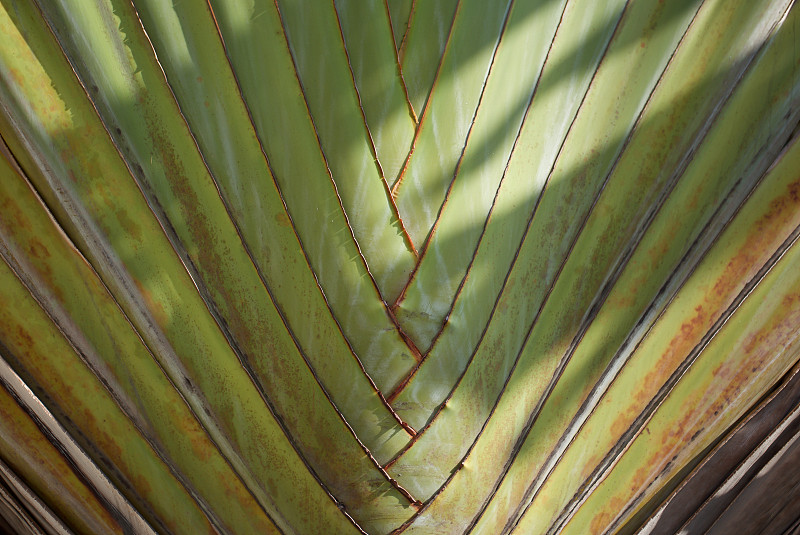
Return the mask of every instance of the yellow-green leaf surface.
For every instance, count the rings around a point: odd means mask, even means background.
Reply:
[[[61,519],[64,527],[78,533],[112,532],[121,531],[121,525],[93,492],[92,488],[81,480],[81,474],[76,472],[65,458],[48,439],[33,417],[18,404],[11,386],[7,384],[7,373],[4,369],[3,386],[0,390],[0,439],[3,451],[3,476],[7,477],[6,470],[12,471],[28,482],[29,489]]]
[[[790,468],[800,427],[790,422],[798,381],[800,185],[800,13],[793,0],[730,2],[722,0],[445,0],[199,0],[0,0],[0,410],[0,528],[24,533],[429,534],[665,533],[678,527],[785,534],[800,522],[800,469]]]
[[[161,456],[183,474],[184,481],[213,508],[220,508],[226,524],[235,525],[246,519],[253,522],[249,529],[274,530],[264,512],[224,459],[139,338],[113,299],[80,254],[72,248],[19,176],[13,177],[9,169],[0,189],[0,200],[3,210],[0,220],[0,242],[4,259],[33,291],[34,296],[63,332],[74,333],[72,343],[77,346],[88,366],[108,388],[111,395]],[[205,469],[214,474],[213,481],[197,477]],[[59,374],[58,362],[51,362],[51,377]]]
[[[52,183],[37,186],[61,197],[60,203],[84,213],[84,202],[97,219],[76,221],[81,227],[89,256],[146,342],[154,348],[174,385],[190,404],[228,460],[251,481],[251,491],[262,495],[262,506],[274,509],[275,499],[286,503],[317,498],[321,512],[328,510],[331,515],[305,516],[300,513],[288,523],[300,522],[308,527],[351,523],[339,511],[336,503],[319,483],[317,474],[308,470],[294,440],[290,439],[236,356],[179,259],[101,126],[91,112],[92,107],[62,64],[63,85],[56,84],[62,93],[58,96],[43,95],[56,105],[31,109],[41,115],[12,117],[18,121],[23,118],[42,119],[24,130],[40,138],[49,169],[61,171],[43,176]],[[22,86],[52,91],[48,74],[33,60],[24,63],[33,78],[19,77]],[[293,487],[278,495],[277,486],[284,479],[293,480]],[[44,145],[55,134],[61,134],[60,146]],[[81,146],[93,147],[93,153],[81,153],[73,148]],[[400,505],[405,499],[400,494],[386,498]],[[369,464],[361,452],[354,452],[358,461]],[[77,113],[81,105],[89,109],[83,115]],[[7,61],[28,59],[11,55]],[[48,73],[56,73],[57,64],[51,65]],[[72,122],[74,115],[82,119],[76,126]],[[262,448],[265,439],[272,445],[270,449]],[[64,126],[60,132],[51,129],[54,125]],[[63,58],[53,55],[51,64]]]
[[[409,21],[417,0],[399,0],[390,2],[386,0],[385,4],[391,22],[394,42],[396,50],[399,52],[406,36],[409,26]]]
[[[213,5],[215,17],[258,135],[288,211],[269,223],[290,223],[295,226],[316,279],[357,357],[378,386],[385,390],[395,386],[415,363],[414,351],[405,345],[382,301],[376,294],[370,275],[359,257],[361,251],[353,240],[326,163],[322,155],[290,54],[279,15],[273,3],[222,2]],[[284,274],[289,264],[273,261],[268,256],[265,268]],[[242,34],[237,23],[252,18],[253,24],[251,38]],[[402,245],[401,229],[393,227],[392,242]],[[263,225],[260,209],[245,211]],[[254,179],[251,187],[258,187],[260,180]],[[305,325],[309,318],[303,317],[300,325]],[[261,225],[259,235],[268,231]],[[299,306],[303,314],[307,314],[307,308]],[[388,203],[385,194],[381,202]],[[358,333],[372,333],[367,337]]]
[[[558,467],[583,466],[581,476],[594,469],[591,462],[583,463],[577,456],[593,457],[597,451],[614,451],[604,443],[618,440],[623,433],[639,433],[626,452],[570,524],[568,531],[583,533],[588,529],[580,526],[587,516],[593,516],[590,531],[599,531],[603,522],[620,522],[633,511],[628,504],[614,512],[593,510],[591,501],[603,498],[617,501],[624,492],[636,492],[638,500],[652,489],[653,478],[666,480],[697,456],[711,441],[740,417],[754,391],[759,393],[772,384],[797,360],[800,319],[794,305],[800,290],[800,272],[796,268],[800,254],[794,245],[800,229],[796,193],[800,185],[797,169],[800,162],[800,144],[796,143],[768,176],[675,298],[676,305],[660,319],[627,363],[573,443]],[[691,318],[681,318],[681,338],[673,337],[666,345],[660,338],[667,329],[675,332],[672,316],[684,306],[693,310]],[[527,522],[548,523],[548,517],[536,503],[529,504]],[[635,456],[637,466],[647,466],[649,471],[628,472],[624,466]],[[641,368],[651,367],[654,356],[661,366],[641,378]],[[768,337],[773,339],[772,350],[756,342]],[[709,331],[701,339],[685,336],[689,332]],[[523,521],[519,527],[521,533],[537,531]],[[659,355],[651,350],[655,344],[668,349]],[[591,437],[592,448],[582,447],[584,437]],[[656,403],[661,404],[652,416],[646,414]],[[575,472],[566,477],[576,483]],[[552,481],[566,481],[553,475]]]
[[[420,114],[418,130],[403,170],[392,190],[397,199],[398,209],[412,242],[422,247],[428,236],[452,180],[486,83],[499,42],[499,38],[507,21],[511,2],[503,1],[460,0],[458,4],[450,33],[425,105]]]
[[[427,389],[426,384],[453,385],[471,358],[478,355],[475,344],[487,345],[492,349],[485,355],[513,355],[559,270],[559,264],[571,245],[570,237],[580,230],[581,218],[590,207],[616,152],[609,150],[593,158],[598,146],[606,146],[614,122],[601,131],[591,127],[598,119],[595,114],[610,114],[612,122],[619,118],[619,110],[606,108],[599,93],[593,106],[584,106],[580,121],[585,127],[568,140],[553,138],[553,131],[544,132],[536,128],[540,119],[553,120],[554,116],[540,118],[529,114],[495,203],[503,215],[492,212],[471,269],[491,271],[492,265],[509,265],[494,276],[468,276],[461,290],[460,302],[456,304],[454,321],[448,320],[437,343],[403,392],[397,398],[398,411],[417,428],[429,421],[433,411],[443,400],[442,390]],[[636,50],[641,55],[648,53],[662,59],[652,72],[633,62],[603,65],[603,74],[607,81],[630,77],[633,92],[636,82],[646,94],[655,83],[669,57],[661,47]],[[576,98],[560,102],[569,109],[558,109],[557,113],[575,114],[584,99],[600,58],[599,52],[571,80],[575,85]],[[576,162],[564,163],[568,170],[590,162],[596,169],[556,179],[553,159],[557,158],[561,145],[574,142]],[[599,4],[588,2],[563,14],[561,24],[571,28],[574,23],[582,33],[591,30],[584,27],[586,9]],[[642,5],[640,16],[630,22],[631,33],[641,31],[642,26],[650,23],[649,17],[662,15],[655,1]],[[608,45],[617,23],[614,12],[605,11],[602,18],[600,47]],[[547,81],[550,72],[547,64],[531,106],[535,106],[537,97],[552,98],[553,89]],[[526,286],[526,292],[518,292],[513,286],[517,277],[505,278],[512,265],[515,273],[527,280],[537,271],[544,274]],[[492,303],[502,290],[496,309],[503,319],[493,320],[499,331],[483,330],[492,311]],[[519,170],[515,166],[519,159],[538,161],[538,173],[530,178],[530,166]],[[627,120],[633,122],[643,102],[628,100]],[[673,28],[672,41],[679,39],[688,21],[684,17],[683,27]],[[484,305],[481,312],[466,311],[474,300]],[[573,131],[571,120],[564,120],[562,134]],[[629,41],[621,30],[618,45],[627,48]],[[570,211],[561,210],[561,203],[566,196],[570,201]],[[555,109],[549,103],[539,108],[550,113]],[[469,318],[469,324],[460,327],[458,318]],[[617,136],[610,138],[619,146],[625,140]],[[608,85],[597,82],[595,86],[602,92]],[[444,294],[439,301],[448,302],[453,296]],[[420,389],[437,397],[425,399]],[[574,36],[576,32],[559,33],[555,36]],[[521,238],[530,244],[520,249]],[[553,67],[559,67],[561,58],[556,58]],[[553,232],[560,224],[564,233]],[[511,290],[503,290],[503,284],[512,285]],[[551,46],[565,47],[556,40]],[[574,153],[564,151],[565,157]],[[517,318],[510,322],[505,318]]]
[[[126,490],[127,497],[151,525],[160,525],[169,530],[190,528],[197,533],[213,532],[212,525],[179,482],[109,395],[101,383],[80,360],[51,318],[39,306],[4,261],[0,266],[3,302],[15,304],[16,316],[8,309],[4,309],[2,319],[4,347],[4,359],[21,368],[32,388],[56,376],[59,380],[48,385],[47,394],[50,399],[89,442],[98,455],[98,462],[106,465],[110,477],[117,486]],[[54,370],[50,362],[56,355],[61,357]],[[47,451],[29,447],[46,457]]]
[[[403,76],[407,89],[408,98],[416,117],[420,118],[427,102],[442,59],[443,53],[451,35],[455,17],[461,4],[461,0],[445,0],[434,2],[428,2],[413,0],[407,29],[399,50]]]

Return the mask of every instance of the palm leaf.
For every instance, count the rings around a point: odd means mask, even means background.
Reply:
[[[218,0],[167,3],[154,0],[0,1],[0,299],[0,527],[23,533],[559,533],[790,532],[797,527],[800,292],[800,143],[800,71],[794,2],[513,0],[323,2]]]

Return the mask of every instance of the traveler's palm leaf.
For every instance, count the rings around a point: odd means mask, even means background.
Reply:
[[[800,13],[789,0],[751,2],[626,0],[386,0],[165,2],[157,0],[0,0],[0,345],[0,527],[34,533],[588,533],[746,530],[783,533],[800,517],[791,505],[800,475],[790,461],[797,456],[800,344],[800,141]],[[760,513],[742,522],[743,509]]]

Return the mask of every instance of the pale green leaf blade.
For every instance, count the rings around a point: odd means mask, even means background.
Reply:
[[[490,211],[523,120],[528,111],[545,60],[550,50],[566,1],[559,1],[538,9],[523,2],[513,2],[509,17],[508,28],[498,46],[496,57],[462,157],[459,162],[452,188],[429,242],[425,247],[422,257],[399,303],[395,305],[395,315],[405,331],[423,353],[427,352],[433,340],[443,327],[458,288],[473,257]]]
[[[499,41],[506,24],[511,1],[487,2],[476,0],[462,0],[457,8],[452,30],[439,67],[429,99],[420,115],[420,125],[404,169],[393,189],[400,215],[413,243],[421,248],[426,241],[452,181],[489,74]]]
[[[61,329],[81,333],[74,345],[82,345],[82,357],[106,387],[125,413],[159,456],[178,473],[184,485],[210,509],[221,513],[220,522],[232,528],[276,532],[275,527],[219,451],[166,376],[96,275],[48,217],[47,213],[24,182],[9,172],[0,184],[0,203],[4,208],[0,217],[0,254],[19,271],[17,275],[34,291],[34,296],[55,323],[61,317],[66,324]],[[51,370],[58,370],[58,364],[51,364]],[[93,399],[86,399],[86,405],[93,404]]]
[[[440,62],[451,33],[452,24],[461,0],[442,0],[433,2],[416,0],[408,22],[408,30],[402,43],[400,54],[403,76],[407,88],[409,99],[416,116],[421,117],[439,69]]]
[[[388,11],[396,50],[399,52],[409,27],[409,22],[417,0],[384,0],[386,7]]]
[[[227,265],[238,263],[239,269],[213,270],[214,263],[200,257],[198,264],[205,264],[209,289],[228,289],[214,296],[225,322],[282,418],[294,428],[303,425],[304,414],[317,413],[297,398],[298,393],[324,388],[334,405],[367,448],[380,460],[404,445],[407,437],[359,366],[307,264],[301,244],[292,227],[240,95],[232,71],[225,69],[227,61],[219,39],[206,39],[217,32],[210,13],[186,4],[173,7],[165,3],[140,1],[140,16],[174,91],[213,176],[201,190],[199,181],[194,181],[189,188],[210,200],[202,204],[210,214],[214,205],[224,223],[226,208],[237,225],[235,230],[228,228],[232,239],[222,249],[228,253]],[[313,426],[346,432],[332,412],[318,413],[328,423]],[[205,229],[208,234],[221,234],[226,224],[215,224]],[[220,188],[226,206],[215,203],[215,185]],[[342,448],[359,449],[356,443],[342,439]],[[317,451],[329,455],[329,437]],[[286,382],[279,379],[290,370],[296,381]],[[287,265],[299,266],[288,277],[283,267]],[[240,232],[245,248],[236,245],[235,233]],[[304,326],[312,317],[316,330],[311,332]],[[238,139],[232,147],[225,139]],[[169,199],[172,194],[164,192],[161,197]],[[204,106],[211,100],[216,106]],[[185,54],[189,60],[178,60]],[[266,180],[253,180],[262,175]],[[174,193],[180,199],[182,191]],[[248,265],[255,261],[256,269]]]
[[[401,416],[417,428],[429,420],[431,413],[443,400],[467,365],[482,337],[488,338],[483,344],[498,354],[513,358],[557,273],[562,252],[569,249],[570,238],[550,227],[559,221],[575,234],[579,223],[569,217],[574,213],[559,210],[562,197],[573,191],[576,213],[578,199],[582,199],[584,212],[588,210],[605,175],[600,170],[591,176],[594,192],[580,176],[551,177],[558,155],[565,150],[562,146],[588,90],[604,48],[611,39],[625,3],[603,4],[568,3],[539,85],[496,200],[495,205],[471,267],[475,274],[468,276],[441,335],[418,370],[398,397],[395,406]],[[580,41],[575,36],[596,27],[597,45],[590,48],[594,55],[572,57]],[[632,79],[638,84],[654,84],[653,76],[660,74],[657,65]],[[516,258],[521,242],[527,234],[535,242],[528,245],[524,256]],[[563,79],[564,64],[567,60],[577,65],[568,79]],[[601,105],[585,114],[584,129],[593,122],[590,113],[605,110]],[[524,274],[507,279],[507,272],[517,265]],[[661,56],[662,66],[670,55],[654,47],[649,50]],[[607,166],[616,153],[610,149],[602,154]],[[538,125],[554,122],[559,126],[543,131]],[[495,319],[492,306],[503,291],[496,308],[501,315]],[[613,92],[617,86],[614,79],[611,87],[600,86],[600,90]],[[622,118],[618,128],[635,120],[635,107],[634,118]],[[630,27],[633,35],[640,26],[637,18]],[[524,293],[514,287],[517,281],[523,281]],[[549,200],[541,207],[542,188]],[[444,385],[437,389],[428,388],[429,384]],[[617,74],[610,69],[607,80]],[[614,46],[627,48],[626,42]],[[589,134],[588,140],[600,143]],[[554,221],[544,220],[548,213]],[[595,134],[605,136],[605,130]],[[617,146],[624,140],[616,139]]]
[[[335,317],[356,354],[381,391],[389,391],[417,363],[413,353],[404,343],[370,281],[369,275],[359,256],[337,198],[321,154],[289,53],[278,14],[272,2],[250,5],[246,2],[211,3],[244,98],[252,115],[256,130],[313,270]],[[240,25],[252,21],[252,34],[241,34]],[[274,269],[283,271],[286,267],[276,263]],[[269,265],[265,257],[259,262]]]
[[[503,387],[502,379],[497,381],[494,388],[504,387],[505,391],[480,439],[465,462],[467,467],[473,462],[480,462],[485,455],[498,455],[501,450],[504,456],[511,454],[515,434],[524,430],[527,421],[536,407],[540,395],[544,393],[561,357],[570,346],[574,335],[567,329],[578,328],[574,321],[564,322],[558,313],[562,303],[572,303],[571,298],[550,300],[533,331],[507,386]],[[471,412],[484,411],[492,407],[492,400],[499,390],[488,393],[483,377],[490,376],[499,366],[494,359],[485,361],[480,368],[472,371],[479,361],[474,362],[452,399],[447,402],[446,408],[432,426],[412,448],[409,452],[416,456],[421,454],[414,450],[424,443],[426,434],[443,421],[450,420],[450,425],[470,427],[459,422],[472,420],[467,414]],[[468,469],[459,471],[452,481],[436,499],[428,510],[433,514],[445,516],[453,522],[462,522],[455,519],[463,517],[463,507],[469,507],[462,497],[473,494],[475,490],[467,490],[456,481],[483,481],[484,489],[489,488],[491,479],[486,469],[478,471]],[[757,25],[745,10],[736,13],[743,25],[757,36],[769,31],[769,24]],[[449,462],[443,462],[442,466],[455,464],[466,451],[464,437],[452,441],[454,447]],[[719,126],[719,131],[748,140],[749,130]],[[431,440],[431,445],[438,438],[436,455],[443,453],[450,437],[445,438],[441,432]],[[554,296],[560,291],[564,295],[576,291],[574,286],[563,282],[561,291],[556,286]],[[702,173],[698,172],[695,179],[710,188],[712,183],[719,187],[719,182],[714,180],[703,181]],[[772,6],[773,22],[780,17],[784,6]],[[761,144],[745,145],[751,153],[760,150]],[[765,118],[755,113],[756,120],[763,119],[762,126],[770,125],[769,117]],[[702,26],[693,26],[692,30],[698,37],[702,37]],[[697,208],[697,218],[707,214],[705,207]],[[784,109],[779,105],[773,110],[774,116],[784,113]],[[466,436],[473,436],[481,428],[479,423]],[[710,167],[725,177],[724,171],[718,171],[719,166],[716,162]],[[720,52],[729,50],[723,43],[717,43]],[[736,110],[730,113],[731,120],[738,119]],[[398,470],[405,467],[401,459],[396,465]],[[568,388],[575,382],[565,381],[563,388]],[[475,415],[475,421],[482,422],[485,417]],[[580,276],[580,270],[564,272]],[[683,252],[678,249],[673,254],[680,258]],[[749,160],[740,163],[737,159],[738,165],[745,166],[749,164]],[[428,475],[433,471],[433,465],[428,465]],[[689,223],[685,229],[698,228]],[[675,243],[675,247],[686,242],[680,240]],[[743,43],[744,50],[748,50],[748,43]],[[424,462],[431,462],[430,453]],[[577,259],[586,260],[585,256],[576,256]],[[669,269],[669,263],[665,263],[663,269]],[[461,513],[451,513],[451,507]],[[530,476],[522,467],[520,472]],[[742,32],[731,31],[732,36]],[[586,367],[585,362],[575,366]],[[724,142],[717,146],[730,146]],[[524,248],[520,258],[525,258]],[[708,15],[715,13],[709,8]],[[445,501],[441,500],[446,496],[451,496]],[[654,276],[654,281],[663,279]],[[774,143],[781,143],[777,137]],[[495,525],[491,521],[486,525]],[[720,198],[720,192],[715,197]],[[721,194],[724,198],[724,189]]]
[[[393,46],[389,16],[385,6],[378,2],[363,2],[359,0],[336,0],[335,5],[344,42],[346,46],[347,59],[358,93],[359,102],[380,167],[381,174],[387,185],[393,184],[401,171],[416,131],[416,124],[406,94],[396,50]]]
[[[607,441],[615,441],[623,432],[637,435],[608,475],[566,526],[567,532],[582,533],[591,522],[591,530],[622,522],[654,491],[647,488],[655,481],[670,479],[743,414],[751,400],[762,396],[796,361],[799,349],[797,335],[800,323],[794,303],[800,294],[799,248],[795,245],[800,225],[797,214],[798,166],[800,162],[800,143],[794,142],[709,254],[649,336],[620,373],[582,432],[597,440],[599,427],[606,431],[595,452],[603,451]],[[740,301],[732,301],[731,318],[715,312],[715,303],[734,288],[741,289]],[[576,440],[563,462],[577,461],[587,476],[593,463],[581,464],[582,440]],[[676,322],[683,325],[686,335],[663,345],[663,338]],[[664,366],[643,375],[643,368],[651,368],[654,353]],[[651,398],[661,400],[654,414],[652,405],[644,407]],[[757,258],[764,256],[767,261],[759,274]],[[613,501],[620,506],[612,509],[604,505]],[[654,343],[668,351],[653,351]],[[667,382],[668,394],[658,390]]]
[[[212,532],[212,525],[197,504],[111,398],[105,388],[83,363],[49,316],[42,310],[5,261],[0,260],[0,297],[15,304],[14,310],[4,307],[0,308],[0,338],[3,348],[3,359],[11,362],[33,386],[46,385],[48,399],[72,424],[71,434],[84,437],[83,449],[94,452],[96,464],[110,463],[115,468],[111,482],[118,488],[125,488],[125,498],[140,511],[148,524],[183,533]],[[17,433],[26,433],[24,421],[13,426]],[[37,450],[46,459],[53,451]],[[4,435],[9,441],[16,434],[12,431]],[[64,465],[54,458],[52,463]],[[58,382],[51,381],[54,376],[59,378]],[[126,448],[120,448],[119,443],[125,444]]]
[[[384,300],[392,303],[402,289],[415,261],[413,249],[394,207],[388,185],[381,166],[384,153],[383,135],[392,135],[384,123],[372,136],[366,125],[370,122],[371,101],[360,100],[356,88],[360,76],[354,79],[356,62],[349,63],[344,44],[352,33],[344,20],[341,28],[336,8],[341,4],[326,2],[310,9],[296,1],[278,1],[280,19],[308,108],[321,151],[353,235]],[[386,141],[390,144],[396,142],[388,169],[398,169],[396,159],[410,147],[409,124],[405,121],[398,124],[403,135]],[[399,81],[389,70],[388,75],[395,90]],[[390,30],[387,25],[381,33],[388,39]],[[403,106],[391,113],[404,113],[407,107]],[[316,52],[321,48],[327,51],[324,55]],[[400,105],[401,101],[394,99],[393,105]],[[379,44],[370,44],[375,50]]]
[[[200,313],[207,307],[162,231],[94,115],[93,109],[76,84],[70,69],[53,57],[47,67],[61,93],[32,111],[33,100],[21,104],[31,115],[20,112],[20,108],[9,110],[16,124],[26,124],[26,143],[37,147],[43,164],[51,171],[37,187],[52,206],[68,207],[80,232],[76,239],[137,328],[210,433],[240,474],[251,479],[247,484],[279,523],[287,524],[280,515],[289,516],[288,524],[341,522],[352,527],[306,467],[252,383],[211,315]],[[288,505],[295,491],[316,499],[322,512],[327,509],[330,518],[297,516]],[[37,96],[33,88],[52,93],[50,75],[29,71],[31,78],[14,81],[26,84],[26,94]],[[277,494],[282,474],[293,479],[297,486],[289,493]],[[268,456],[261,445],[266,436],[274,446]],[[80,146],[92,149],[80,153],[67,148]],[[14,99],[6,92],[3,100],[9,105]],[[35,61],[25,64],[35,72]],[[21,61],[11,55],[5,61]],[[104,189],[115,192],[104,197]],[[113,252],[107,245],[116,244]]]

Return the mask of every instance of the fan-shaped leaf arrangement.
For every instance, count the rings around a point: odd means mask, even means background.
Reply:
[[[376,534],[661,532],[744,529],[742,510],[751,510],[751,526],[780,534],[795,521],[797,413],[800,306],[800,154],[800,11],[790,1],[458,0],[321,1],[1,0],[0,5],[0,258],[0,397],[0,510],[6,527],[37,533],[221,533]]]

